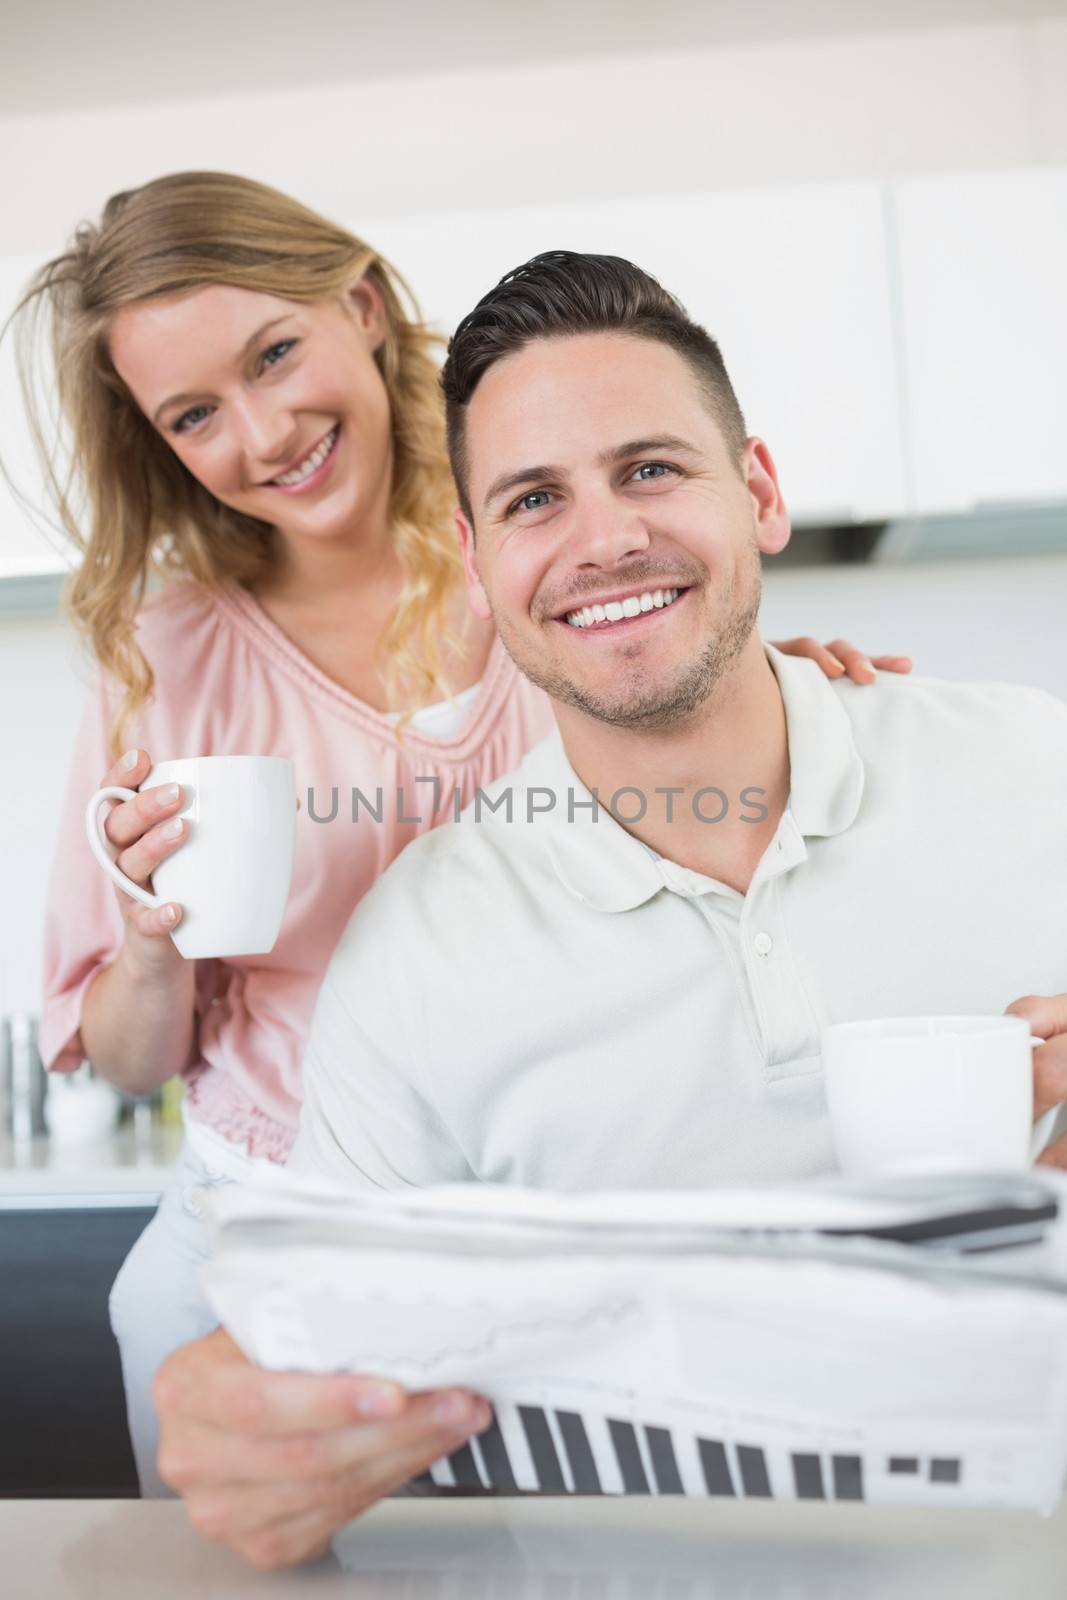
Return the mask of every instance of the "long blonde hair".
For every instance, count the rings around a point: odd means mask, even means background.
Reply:
[[[436,349],[443,341],[423,323],[415,299],[399,274],[362,240],[273,188],[233,174],[189,172],[169,175],[109,199],[99,223],[79,226],[69,249],[39,268],[15,308],[20,374],[31,426],[62,528],[83,557],[64,595],[69,613],[121,694],[111,738],[117,752],[128,723],[152,696],[153,674],[135,639],[135,618],[151,578],[190,577],[210,587],[261,580],[277,560],[269,526],[220,504],[186,469],[142,413],[112,364],[108,344],[112,320],[123,306],[214,285],[236,286],[304,303],[337,298],[364,276],[373,280],[387,308],[388,332],[376,356],[390,403],[393,456],[390,521],[404,580],[397,608],[378,643],[390,705],[404,692],[409,710],[449,691],[441,653],[457,643],[447,624],[447,607],[463,570],[450,522],[454,495],[446,458]],[[43,376],[41,355],[50,351],[52,371]]]

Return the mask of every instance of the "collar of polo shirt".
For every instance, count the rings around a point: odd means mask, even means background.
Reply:
[[[778,835],[787,827],[798,841],[801,859],[803,837],[836,835],[851,826],[858,813],[864,786],[864,768],[853,738],[851,723],[838,698],[842,692],[856,692],[851,683],[837,690],[811,660],[784,655],[770,645],[764,646],[782,692],[790,755],[791,785],[788,809]],[[546,847],[558,880],[571,895],[601,912],[618,913],[638,907],[671,883],[663,870],[674,865],[660,860],[614,819],[604,803],[594,809],[590,794],[572,769],[557,730],[544,744],[536,782],[556,795],[554,810],[537,819],[546,830]],[[712,880],[690,872],[695,889],[715,887]]]

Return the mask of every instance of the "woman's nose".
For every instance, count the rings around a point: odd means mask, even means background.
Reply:
[[[261,402],[252,401],[241,407],[240,420],[241,435],[246,455],[258,465],[284,470],[288,466],[299,447],[294,417],[287,409]]]

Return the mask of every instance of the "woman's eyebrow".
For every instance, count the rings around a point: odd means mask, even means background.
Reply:
[[[277,325],[287,320],[292,313],[286,313],[259,326],[246,340],[241,350],[239,359],[243,360],[264,335]],[[153,414],[153,421],[158,422],[163,412],[170,407],[176,405],[184,405],[198,398],[196,392],[173,394],[159,404]]]

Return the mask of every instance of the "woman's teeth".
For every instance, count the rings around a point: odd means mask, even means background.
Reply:
[[[616,622],[625,618],[631,618],[648,611],[670,605],[682,591],[678,587],[665,590],[648,591],[627,598],[620,602],[610,602],[605,605],[597,604],[581,608],[566,615],[565,621],[570,625],[581,628],[602,622]]]
[[[330,452],[337,437],[338,424],[331,431],[311,453],[295,468],[269,481],[280,486],[293,486],[302,482],[321,466]]]

